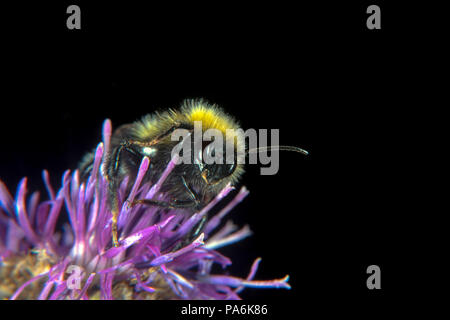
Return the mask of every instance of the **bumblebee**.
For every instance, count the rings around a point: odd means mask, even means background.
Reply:
[[[105,156],[102,173],[108,182],[108,200],[112,214],[112,231],[113,245],[118,247],[117,224],[119,210],[118,195],[118,189],[125,176],[129,176],[129,190],[136,176],[143,157],[148,157],[150,161],[149,168],[141,183],[156,183],[172,158],[172,150],[181,142],[172,140],[171,135],[178,129],[183,129],[189,132],[194,132],[194,125],[198,120],[202,125],[202,130],[215,129],[223,133],[226,139],[230,139],[236,156],[239,150],[245,149],[245,138],[241,135],[230,137],[226,135],[228,129],[236,130],[240,128],[238,122],[216,105],[212,105],[202,99],[186,100],[178,110],[171,109],[161,113],[157,112],[143,117],[142,119],[131,124],[125,124],[116,129],[111,138],[110,147]],[[244,166],[238,161],[222,161],[218,163],[208,164],[201,160],[201,155],[191,152],[191,162],[176,165],[159,190],[170,198],[167,202],[151,199],[138,199],[129,205],[141,204],[158,206],[164,208],[180,208],[191,209],[193,213],[207,205],[228,183],[235,184],[239,181],[244,171]],[[82,177],[87,177],[92,169],[94,156],[92,152],[85,156],[79,168]],[[202,154],[216,151],[208,147],[211,141],[203,141],[201,147]],[[286,149],[306,153],[303,149],[292,147],[277,147],[281,149]],[[206,216],[196,228],[197,234],[205,222]],[[225,150],[219,154],[225,158]]]

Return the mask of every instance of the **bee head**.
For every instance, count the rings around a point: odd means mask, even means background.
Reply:
[[[220,148],[215,147],[213,143],[211,143],[203,147],[202,157],[202,161],[197,160],[197,162],[201,176],[204,182],[209,185],[214,185],[218,183],[231,176],[235,171],[237,166],[236,161],[237,159],[234,150],[227,155],[225,148]]]

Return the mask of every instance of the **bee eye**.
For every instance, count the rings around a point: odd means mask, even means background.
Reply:
[[[209,184],[213,184],[217,183],[231,175],[235,171],[236,167],[235,163],[231,164],[217,164],[207,165],[205,166],[206,172],[206,180],[207,180]]]

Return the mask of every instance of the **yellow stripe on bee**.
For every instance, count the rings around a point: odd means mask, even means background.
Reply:
[[[188,120],[192,122],[197,121],[201,121],[203,130],[213,128],[219,130],[225,134],[227,129],[233,129],[237,126],[225,116],[226,115],[221,114],[212,108],[206,108],[201,105],[192,108],[188,116],[187,115]]]

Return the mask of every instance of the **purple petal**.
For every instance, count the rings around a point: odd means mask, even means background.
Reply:
[[[84,296],[92,282],[96,274],[95,273],[91,273],[86,281],[85,285],[84,286],[77,299],[78,300],[82,297]]]
[[[204,244],[203,243],[204,234],[202,233],[199,237],[190,244],[174,252],[169,253],[156,258],[151,262],[151,266],[155,266],[172,261],[175,258],[187,252],[191,251],[195,248]]]
[[[23,178],[19,184],[19,187],[17,195],[16,204],[16,214],[20,225],[22,229],[23,229],[28,240],[35,244],[39,243],[39,239],[32,228],[29,220],[25,205],[25,199],[27,179]]]
[[[106,153],[108,153],[110,148],[110,140],[112,132],[112,125],[110,119],[106,119],[103,124],[103,139]]]
[[[209,233],[219,225],[222,218],[232,209],[246,197],[249,193],[249,191],[244,187],[242,187],[239,192],[234,199],[230,202],[217,214],[210,219],[205,226],[205,233]]]
[[[38,300],[46,300],[52,288],[55,283],[54,281],[47,281],[45,285],[43,291],[42,289],[40,296],[39,294]]]
[[[45,201],[40,204],[37,209],[36,218],[36,229],[39,234],[42,235],[44,234],[44,230],[46,223],[48,219],[48,215],[52,202],[53,201]]]
[[[179,274],[174,271],[169,269],[167,272],[168,275],[172,276],[173,280],[178,283],[179,283],[184,286],[189,288],[192,289],[194,288],[194,285],[185,278]]]
[[[42,178],[43,176],[44,183],[49,195],[50,200],[54,200],[55,196],[55,193],[53,188],[50,182],[50,180],[48,171],[44,169],[42,173]]]
[[[40,195],[38,191],[35,192],[34,191],[28,201],[27,207],[28,209],[29,220],[32,226],[34,225],[34,223],[36,215],[36,210],[40,199]]]
[[[250,236],[252,233],[248,225],[246,225],[238,231],[224,238],[215,240],[213,241],[208,241],[205,246],[205,248],[211,249],[215,249],[232,244],[233,243],[240,241],[245,238]]]
[[[111,248],[105,253],[106,257],[111,258],[115,256],[119,253],[124,251],[132,245],[149,237],[152,236],[153,232],[159,228],[155,225],[154,225],[131,235],[120,241],[120,246]]]
[[[178,157],[176,154],[171,160],[156,184],[152,187],[147,196],[149,199],[153,199],[156,193],[160,190],[161,186],[175,166],[177,161],[178,161]]]
[[[13,198],[7,188],[1,180],[0,181],[0,206],[2,206],[9,215],[11,216],[15,213],[14,206],[14,202]]]
[[[58,197],[57,199],[53,201],[53,203],[52,207],[48,216],[47,222],[45,226],[44,233],[45,238],[49,238],[53,235],[55,226],[59,215],[61,211],[63,200],[62,198]]]
[[[258,268],[259,264],[260,263],[262,259],[259,256],[253,263],[251,267],[250,272],[246,279],[248,281],[253,279],[255,275]],[[237,293],[241,292],[245,287],[243,286],[239,286],[241,287],[236,288],[234,292]]]
[[[218,252],[213,250],[208,250],[203,247],[201,247],[189,252],[184,254],[171,262],[171,267],[180,269],[187,270],[197,265],[202,265],[202,262],[207,261],[214,262],[220,264],[224,268],[232,263],[231,260]]]
[[[148,169],[150,161],[148,157],[144,157],[142,161],[141,162],[137,177],[127,200],[131,203],[134,199],[136,195],[137,191],[140,186],[141,182],[145,175]],[[129,214],[129,210],[125,209],[126,210],[121,210],[121,213],[119,217],[118,225],[120,226],[124,225],[124,222],[130,219]],[[126,207],[125,204],[124,202],[124,207]]]
[[[269,280],[253,280],[251,281],[235,277],[229,276],[214,275],[203,279],[203,281],[211,284],[220,285],[224,285],[232,287],[239,287],[243,286],[246,287],[269,288],[281,288],[290,289],[290,285],[286,282],[289,280],[289,276],[285,276],[285,277],[281,279]]]
[[[56,289],[55,290],[50,297],[49,300],[58,300],[56,299],[61,298],[62,293],[66,290],[66,282],[64,281],[57,285]]]
[[[102,274],[101,277],[101,293],[102,299],[107,300],[112,300],[112,282],[114,274],[114,270],[110,273]]]
[[[92,177],[96,178],[99,171],[99,169],[102,158],[104,152],[103,147],[103,143],[99,143],[96,149],[94,158],[93,167],[91,174]],[[94,180],[96,180],[95,178]]]
[[[47,272],[36,276],[32,278],[27,281],[22,285],[16,291],[10,298],[10,300],[15,300],[26,287],[32,283],[47,275],[49,273]]]
[[[70,193],[72,202],[72,204],[74,204],[78,203],[78,193],[80,185],[79,176],[79,171],[77,170],[75,170],[72,174]]]
[[[23,229],[20,228],[13,219],[10,219],[8,225],[6,239],[6,244],[8,249],[14,252],[19,252],[19,247],[21,239],[25,236]]]
[[[72,201],[71,195],[69,190],[70,184],[69,176],[71,171],[67,170],[64,174],[63,179],[63,186],[62,191],[63,189],[64,198],[69,217],[69,220],[73,230],[74,230],[74,234],[77,234],[76,213],[76,212],[73,206]]]
[[[143,157],[142,161],[141,162],[135,182],[131,190],[131,191],[128,199],[131,203],[134,199],[137,191],[140,186],[141,182],[145,175],[148,169],[150,163],[150,159],[147,157]]]
[[[77,216],[76,214],[77,220],[76,222],[78,226],[78,241],[84,241],[85,235],[85,214],[86,216],[85,207],[84,197],[85,193],[84,190],[85,186],[86,185],[82,184],[81,185],[78,192],[78,198],[79,200],[77,206]]]

